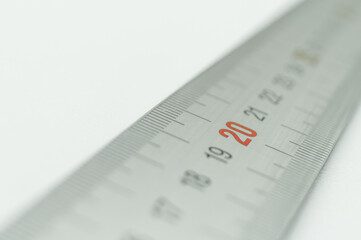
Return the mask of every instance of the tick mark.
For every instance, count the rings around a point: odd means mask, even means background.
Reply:
[[[179,124],[184,126],[185,124],[173,119],[173,118],[170,117],[163,113],[156,111],[158,112],[154,112],[158,115],[154,115],[156,116],[160,118],[160,119],[172,121]]]
[[[186,110],[183,111],[185,112],[192,115],[197,117],[206,121],[211,122],[210,120],[196,114],[188,111]]]
[[[184,126],[185,124],[175,120],[170,120],[172,121],[179,124]]]
[[[288,129],[300,134],[305,136],[309,136],[308,135],[300,131],[290,127],[283,124],[281,124],[281,126]]]
[[[230,104],[230,102],[226,100],[215,95],[208,93],[204,93],[207,95],[219,101],[223,102],[227,104]]]
[[[105,185],[102,185],[105,187],[114,192],[124,196],[129,197],[133,195],[134,195],[134,191],[113,181],[108,179],[105,182],[104,180]]]
[[[205,107],[207,105],[203,103],[198,101],[196,101],[194,102],[200,105]]]
[[[302,112],[315,117],[318,118],[319,116],[320,115],[316,114],[313,112],[309,110],[299,107],[295,106],[297,107],[294,108]]]
[[[279,180],[262,172],[249,167],[247,167],[247,171],[248,170],[253,173],[257,175],[270,181],[275,182]]]
[[[301,147],[302,145],[298,143],[292,141],[288,141],[291,143],[297,146]]]
[[[278,149],[268,145],[265,145],[265,146],[274,150],[288,156],[293,157],[292,155],[282,151]]]
[[[157,168],[162,168],[160,169],[164,168],[164,164],[161,163],[157,161],[147,157],[138,153],[136,153],[135,156],[139,159]]]
[[[188,144],[189,144],[189,141],[186,140],[182,138],[172,134],[163,130],[160,130],[160,132],[161,132],[168,135],[172,137]]]
[[[170,103],[169,105],[168,102],[165,103],[163,103],[159,106],[162,108],[167,109],[167,110],[175,113],[176,114],[180,114],[182,111],[174,107],[175,106]]]
[[[169,120],[160,118],[153,114],[151,115],[149,114],[144,117],[145,119],[149,119],[153,122],[150,124],[160,127],[164,127],[170,124],[172,122]]]
[[[277,167],[285,170],[286,168],[286,167],[280,164],[276,163],[272,164]]]

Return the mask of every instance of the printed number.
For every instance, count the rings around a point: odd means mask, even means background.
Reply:
[[[181,210],[175,205],[166,198],[165,197],[161,197],[155,200],[155,202],[151,212],[154,217],[162,219],[170,223],[173,223],[178,222],[181,216]]]
[[[249,138],[243,141],[240,138],[235,132],[237,132],[243,135],[250,137],[256,137],[257,135],[257,133],[253,130],[237,123],[233,122],[227,122],[226,125],[229,129],[223,129],[219,130],[219,132],[223,137],[227,138],[230,136],[225,133],[230,133],[236,140],[236,141],[245,146],[248,146],[249,144],[252,140]],[[242,130],[246,130],[246,132],[244,131]],[[236,127],[233,126],[235,125]]]
[[[291,63],[286,66],[286,70],[287,70],[291,73],[297,76],[298,77],[300,77],[304,75],[305,71],[304,65],[303,67],[302,64],[296,63]]]
[[[281,100],[283,99],[282,96],[278,95],[273,91],[268,89],[264,89],[266,90],[263,90],[261,94],[258,96],[262,99],[265,99],[272,103],[272,104],[277,105],[278,105]]]
[[[319,62],[319,58],[318,55],[308,50],[304,49],[298,49],[294,51],[293,56],[296,60],[299,60],[304,62],[312,66],[316,66]]]
[[[288,77],[279,75],[280,76],[276,76],[273,80],[273,82],[275,85],[282,86],[280,87],[284,88],[288,90],[292,90],[293,89],[295,85],[295,81],[292,79]]]
[[[249,107],[249,109],[244,111],[244,115],[245,114],[248,116],[252,115],[257,119],[260,121],[264,121],[266,118],[266,117],[268,114],[258,109],[251,107]]]
[[[182,184],[187,185],[199,190],[202,190],[211,185],[211,179],[208,177],[204,175],[199,174],[196,172],[191,170],[187,170],[186,172],[185,170],[183,177],[181,181]]]
[[[210,147],[208,148],[211,153],[205,152],[205,154],[207,157],[208,158],[213,158],[219,161],[227,164],[228,162],[232,157],[232,155],[228,152],[216,147]]]

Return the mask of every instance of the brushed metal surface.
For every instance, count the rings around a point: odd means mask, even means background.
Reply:
[[[166,239],[278,239],[291,220],[319,173],[343,129],[351,117],[361,93],[360,63],[361,51],[358,37],[361,33],[360,1],[328,0],[306,1],[177,91],[145,115],[110,143],[37,205],[11,226],[0,236],[2,240],[35,239],[43,240],[72,239],[161,240]]]

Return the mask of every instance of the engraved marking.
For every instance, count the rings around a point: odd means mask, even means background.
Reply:
[[[207,105],[203,103],[198,101],[196,101],[194,102],[200,105],[205,107]]]
[[[274,177],[267,175],[267,174],[252,168],[248,167],[247,166],[247,170],[257,175],[270,181],[274,182],[278,181],[278,179]]]
[[[148,143],[148,144],[153,146],[157,148],[160,148],[160,145],[155,143],[151,141],[150,141],[146,143]]]
[[[281,124],[281,126],[288,129],[298,133],[305,136],[309,136],[305,133],[290,127],[283,124]]]
[[[205,93],[206,95],[211,97],[219,101],[223,102],[227,104],[230,104],[230,102],[226,100],[215,95],[209,93]]]
[[[173,119],[165,114],[158,111],[154,112],[158,115],[155,115],[161,119],[168,120],[169,120],[184,126],[185,124]]]
[[[128,188],[113,181],[109,179],[106,179],[106,181],[104,181],[105,185],[102,185],[111,191],[115,193],[117,193],[123,196],[130,197],[134,195],[135,193],[134,191]]]
[[[147,157],[138,153],[137,153],[133,156],[135,156],[139,159],[144,161],[144,162],[148,163],[153,166],[159,168],[164,168],[164,164],[161,163],[157,161]]]
[[[288,141],[291,143],[300,147],[303,145],[300,144],[292,141]]]
[[[309,110],[299,107],[295,106],[297,107],[294,108],[302,112],[315,117],[317,118],[320,117],[318,114],[316,114],[313,112]]]
[[[274,150],[288,156],[293,157],[292,155],[282,151],[278,149],[268,145],[265,145],[265,146]]]
[[[273,165],[282,169],[286,169],[286,167],[277,163],[274,163]]]
[[[232,194],[227,194],[226,198],[231,202],[237,205],[242,207],[253,211],[257,209],[257,206],[252,203],[251,203]]]
[[[210,120],[196,114],[186,110],[183,111],[185,112],[192,115],[197,117],[206,121],[211,122]]]
[[[160,132],[161,132],[172,137],[188,144],[190,143],[190,142],[180,137],[170,133],[163,130],[160,130]]]

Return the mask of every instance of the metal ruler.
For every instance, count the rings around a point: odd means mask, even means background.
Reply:
[[[123,240],[265,240],[278,239],[292,219],[320,171],[358,103],[361,91],[361,17],[360,13],[361,1],[343,0],[310,0],[303,3],[184,86],[154,108],[115,139],[20,219],[12,225],[0,236],[0,240],[78,240],[82,239]]]

